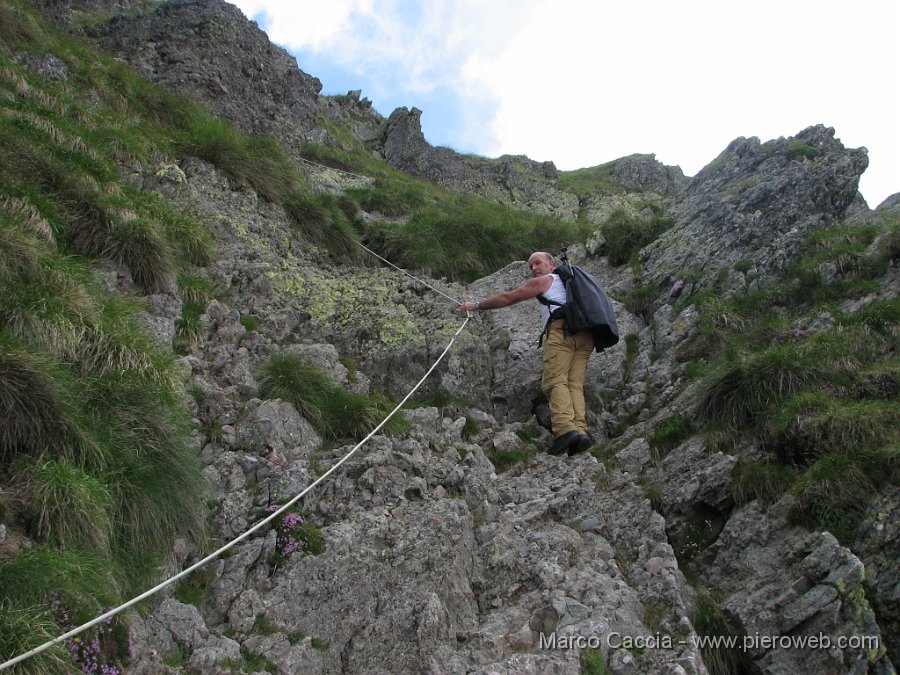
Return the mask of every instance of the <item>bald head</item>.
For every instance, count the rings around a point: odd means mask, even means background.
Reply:
[[[528,264],[532,277],[537,277],[552,273],[555,268],[554,258],[549,253],[543,252],[533,252],[528,260]]]

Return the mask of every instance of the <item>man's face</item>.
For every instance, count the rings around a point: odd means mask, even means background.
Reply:
[[[528,262],[532,277],[538,277],[551,273],[553,269],[553,264],[542,255],[535,255],[528,259]]]

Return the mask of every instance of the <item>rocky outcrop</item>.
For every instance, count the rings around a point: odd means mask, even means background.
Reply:
[[[865,569],[862,562],[828,533],[813,533],[785,526],[783,519],[791,498],[786,499],[765,513],[756,503],[740,510],[731,517],[714,545],[705,554],[702,566],[704,583],[725,593],[722,607],[740,626],[747,645],[746,654],[763,672],[894,672],[884,658],[884,638],[867,600],[864,587]],[[787,649],[763,642],[761,636],[828,636],[829,644],[816,648],[813,643],[796,642],[796,647]]]
[[[800,240],[815,229],[839,221],[856,198],[859,179],[869,162],[864,149],[846,149],[834,136],[834,129],[815,125],[790,138],[782,138],[762,143],[756,138],[739,138],[732,142],[721,155],[690,181],[671,212],[676,224],[641,252],[645,282],[667,289],[676,280],[691,276],[699,277],[698,287],[709,287],[716,279],[720,269],[728,273],[727,287],[744,287],[747,274],[761,283],[784,270],[795,256]],[[733,269],[737,261],[749,261],[743,272]]]
[[[666,166],[656,160],[653,154],[646,155],[636,154],[619,159],[614,162],[610,171],[610,177],[614,179],[627,189],[642,192],[650,192],[662,196],[672,196],[677,194],[687,185],[688,181],[679,167]]]
[[[296,60],[282,48],[274,46],[254,22],[247,21],[236,7],[217,0],[170,0],[162,4],[137,0],[41,0],[46,14],[63,23],[81,13],[112,12],[112,21],[92,24],[80,30],[102,49],[125,59],[140,74],[170,91],[190,97],[245,132],[277,137],[295,159],[302,159],[302,145],[312,142],[339,145],[346,142],[331,135],[323,119],[344,129],[360,144],[402,171],[454,191],[472,194],[528,211],[574,221],[581,210],[590,221],[600,224],[619,205],[615,199],[591,197],[581,202],[574,194],[558,188],[558,172],[552,161],[539,162],[520,155],[487,159],[428,144],[422,132],[418,108],[398,108],[386,119],[356,90],[341,96],[320,96],[321,82],[298,68]],[[636,155],[617,160],[609,177],[631,190],[639,191],[643,200],[676,194],[686,181],[680,168],[661,165],[652,155]]]
[[[232,556],[218,563],[201,612],[168,598],[148,619],[140,621],[134,672],[150,672],[161,656],[179,646],[190,654],[188,668],[210,667],[239,652],[264,658],[284,673],[301,668],[309,673],[368,672],[372,663],[391,663],[391,672],[579,672],[579,643],[600,650],[613,672],[705,673],[688,615],[690,593],[664,535],[664,522],[622,471],[609,472],[588,454],[572,462],[543,455],[500,478],[482,447],[520,448],[525,442],[492,424],[468,441],[461,436],[462,421],[442,416],[436,407],[409,412],[415,430],[405,438],[375,437],[365,452],[349,461],[343,474],[310,495],[305,507],[321,523],[327,545],[322,555],[295,555],[274,567],[276,543],[273,532],[240,545]],[[284,468],[307,474],[314,454],[302,452]],[[623,650],[622,639],[660,640],[653,649]],[[347,454],[349,446],[318,455],[314,461],[328,465]],[[277,495],[254,501],[258,511]]]
[[[110,22],[92,25],[84,31],[102,49],[125,59],[141,75],[168,90],[193,99],[245,132],[275,136],[295,155],[301,144],[315,138],[321,140],[321,133],[317,133],[321,82],[298,68],[296,59],[283,49],[272,44],[255,23],[248,21],[236,6],[216,0],[173,0],[146,6],[142,12],[116,15]]]
[[[559,176],[553,162],[537,162],[522,156],[503,156],[495,160],[457,153],[447,148],[433,147],[428,144],[421,129],[421,110],[398,108],[388,118],[381,141],[377,148],[388,163],[410,174],[427,180],[453,191],[480,195],[488,199],[526,210],[572,220],[577,217],[578,203],[575,195],[555,188]]]
[[[857,531],[857,540],[854,550],[859,551],[861,560],[865,566],[865,577],[868,593],[880,624],[888,653],[895,662],[900,658],[900,569],[897,564],[900,554],[900,525],[894,517],[900,507],[900,489],[894,487],[876,499]]]

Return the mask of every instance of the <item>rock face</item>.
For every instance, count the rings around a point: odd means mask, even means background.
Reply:
[[[633,155],[619,159],[615,163],[609,175],[628,189],[643,192],[650,192],[663,196],[672,196],[677,194],[684,188],[688,181],[679,167],[672,167],[666,166],[657,161],[654,155]]]
[[[846,149],[834,137],[834,129],[815,125],[790,138],[782,138],[762,143],[757,138],[737,139],[715,160],[690,181],[672,211],[675,225],[642,251],[646,282],[667,288],[677,279],[699,272],[701,288],[715,280],[719,268],[729,273],[729,286],[736,287],[743,284],[743,276],[732,268],[737,261],[748,260],[751,264],[746,272],[764,280],[783,270],[795,256],[801,239],[816,228],[839,221],[856,198],[859,178],[869,163],[865,150]]]
[[[96,25],[86,31],[100,48],[124,58],[138,73],[168,90],[188,97],[203,104],[207,109],[249,133],[271,135],[281,140],[289,151],[296,151],[302,143],[316,136],[321,82],[300,70],[294,57],[270,42],[265,34],[233,5],[215,0],[175,0],[145,7],[141,13],[118,15],[108,23]]]
[[[884,645],[896,651],[897,606],[896,517],[897,494],[885,495],[860,533],[857,556],[826,533],[809,532],[786,524],[789,497],[766,510],[755,502],[736,507],[728,490],[736,459],[692,437],[659,459],[647,439],[661,421],[690,412],[694,400],[678,350],[698,332],[697,308],[678,309],[663,296],[671,283],[696,267],[695,287],[706,287],[723,267],[731,284],[763,283],[791,262],[804,235],[859,208],[856,187],[867,160],[864,151],[844,148],[824,126],[770,142],[739,138],[682,189],[684,176],[643,155],[620,160],[612,172],[624,186],[666,197],[675,225],[641,252],[642,270],[612,268],[600,252],[573,245],[572,258],[622,296],[641,283],[657,288],[655,303],[639,316],[615,301],[623,341],[590,361],[588,375],[589,423],[598,442],[629,432],[631,440],[603,463],[590,454],[558,458],[541,451],[549,438],[547,409],[540,391],[539,319],[531,302],[474,317],[461,334],[456,304],[373,260],[370,266],[334,266],[292,233],[283,211],[194,157],[182,157],[164,172],[153,166],[134,176],[135,187],[158,193],[210,226],[219,256],[205,272],[214,284],[230,291],[205,305],[200,339],[180,361],[194,410],[198,450],[211,486],[211,529],[221,544],[304,490],[352,451],[346,463],[309,493],[299,506],[325,539],[321,554],[283,554],[274,528],[243,541],[204,571],[204,598],[195,606],[176,601],[171,590],[134,623],[135,652],[129,673],[226,672],[242,659],[281,673],[578,673],[598,653],[610,673],[710,673],[712,658],[699,646],[694,610],[704,589],[716,589],[730,621],[750,637],[867,636],[877,642],[824,650],[770,648],[755,642],[742,651],[744,673],[893,673]],[[558,187],[555,166],[514,157],[486,161],[427,145],[415,110],[398,109],[384,122],[356,92],[322,101],[318,84],[231,6],[212,0],[177,0],[92,28],[89,35],[155,81],[198,99],[245,130],[273,134],[295,151],[303,139],[319,138],[318,113],[345,122],[395,167],[454,189],[571,218],[584,203]],[[401,397],[415,385],[452,338],[455,346],[423,386],[423,392],[444,389],[465,402],[403,410],[411,428],[395,435],[376,435],[363,447],[331,447],[293,405],[281,400],[262,400],[259,367],[274,354],[295,353],[318,363],[335,384],[363,394],[373,389]],[[520,285],[528,270],[520,261],[468,287],[428,280],[453,299],[479,298]],[[170,342],[179,299],[159,296],[146,320],[157,340]],[[699,578],[687,582],[680,559],[698,539]],[[260,321],[252,332],[240,320],[249,314]],[[883,292],[896,296],[896,271]],[[174,653],[184,657],[181,667],[168,666]],[[508,468],[505,457],[526,457]]]
[[[578,210],[578,199],[572,194],[556,189],[558,174],[553,162],[536,162],[525,157],[504,156],[494,160],[462,155],[446,148],[432,147],[426,141],[421,129],[421,110],[398,108],[389,117],[378,149],[388,163],[412,175],[420,177],[453,191],[477,194],[492,200],[536,212],[574,220]]]
[[[699,533],[712,544],[703,554],[703,584],[719,590],[731,619],[751,636],[817,632],[834,637],[849,633],[883,639],[885,632],[862,590],[862,561],[830,537],[786,526],[783,505],[765,512],[753,503],[735,511],[728,489],[736,458],[709,450],[696,438],[656,462],[645,438],[660,420],[690,410],[691,392],[682,388],[678,349],[696,330],[696,312],[662,304],[648,323],[616,304],[622,334],[638,336],[592,358],[589,367],[590,423],[600,441],[630,420],[634,440],[607,466],[588,454],[569,459],[542,454],[548,420],[540,389],[537,309],[524,302],[502,312],[480,313],[473,319],[425,388],[443,387],[473,403],[406,411],[412,430],[395,437],[377,436],[304,500],[304,513],[322,528],[325,552],[278,561],[274,531],[249,540],[216,566],[199,611],[168,598],[139,625],[134,672],[155,672],[166,649],[188,652],[188,669],[198,672],[229,660],[237,643],[242,656],[267,660],[281,672],[366,673],[371,663],[393,663],[397,672],[580,672],[580,654],[594,646],[613,672],[707,673],[691,616],[697,590],[685,581],[676,553],[690,547]],[[348,446],[325,450],[309,423],[286,402],[260,400],[254,371],[271,354],[294,351],[316,361],[342,386],[374,385],[399,395],[411,388],[453,335],[463,319],[449,302],[392,269],[321,267],[302,243],[285,236],[285,216],[246,188],[234,187],[203,162],[186,158],[176,181],[155,176],[149,185],[211,223],[220,255],[210,273],[236,291],[229,305],[214,300],[206,307],[204,339],[185,360],[192,390],[205,392],[198,419],[222,422],[221,438],[201,438],[207,477],[219,495],[212,519],[218,537],[234,537],[264,516],[266,507],[286,502],[352,449]],[[757,647],[747,657],[762,672],[866,672],[892,672],[884,652],[783,650]],[[466,288],[429,280],[452,297],[482,297],[520,284],[528,271],[520,261]],[[891,617],[891,554],[870,538],[871,564],[883,588],[881,605]],[[498,473],[499,453],[525,451],[533,458]],[[600,275],[607,267],[575,246],[577,261]],[[249,335],[237,319],[248,313],[263,319],[263,328]],[[645,651],[622,649],[623,638],[659,641]],[[354,384],[337,355],[351,355],[358,368]],[[463,434],[469,417],[478,430]],[[536,428],[536,442],[523,439]]]

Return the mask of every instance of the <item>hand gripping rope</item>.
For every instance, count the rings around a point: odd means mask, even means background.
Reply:
[[[471,318],[471,313],[467,312],[467,316],[455,333],[444,350],[418,382],[386,417],[361,441],[327,471],[306,488],[277,510],[234,539],[199,561],[141,594],[86,623],[71,630],[27,652],[0,664],[0,671],[26,660],[112,617],[126,609],[150,597],[166,587],[190,574],[271,522],[322,482],[351,457],[380,430],[394,416],[425,381],[447,354]],[[457,300],[386,260],[363,245],[358,245],[387,264],[457,304],[461,304]]]

